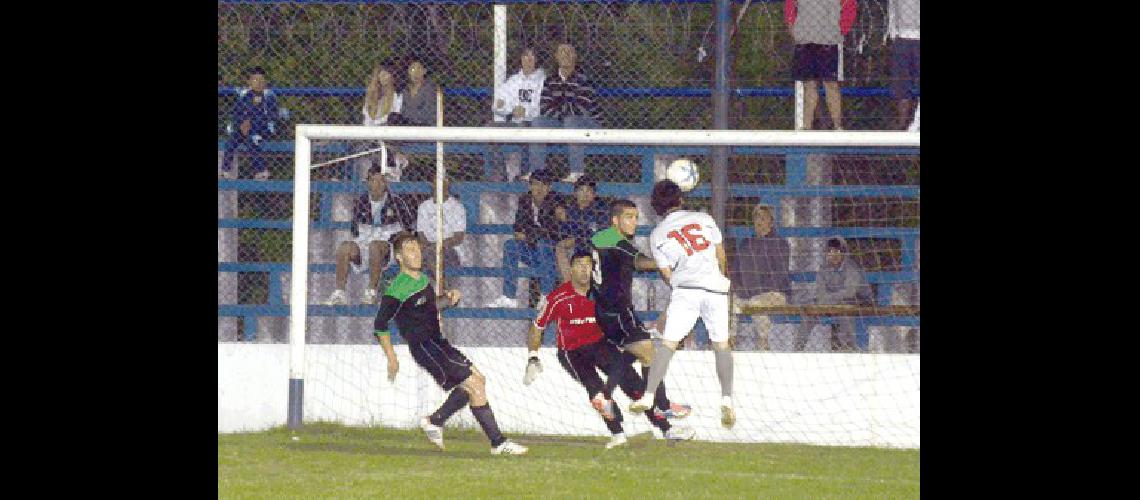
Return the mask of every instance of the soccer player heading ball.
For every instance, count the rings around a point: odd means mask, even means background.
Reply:
[[[632,367],[634,356],[620,352],[611,342],[602,341],[603,334],[596,321],[594,302],[588,298],[591,287],[591,276],[594,266],[592,251],[580,246],[571,258],[571,280],[561,285],[539,302],[538,316],[530,328],[528,339],[530,355],[523,384],[530,385],[542,370],[538,355],[543,329],[552,321],[557,323],[557,357],[562,367],[585,388],[593,406],[603,418],[612,435],[611,441],[606,446],[607,450],[627,443],[622,427],[623,415],[612,400],[613,385],[604,384],[596,370],[601,369],[605,372],[618,371],[622,373],[620,387],[632,401],[640,398],[645,389],[645,381]],[[662,432],[666,439],[679,440],[692,438],[692,431],[678,427],[674,428],[663,415],[650,412],[645,413],[650,422]]]
[[[423,266],[420,244],[414,233],[402,232],[393,236],[392,245],[400,271],[384,293],[374,323],[375,332],[388,360],[388,381],[395,381],[399,365],[390,338],[388,323],[394,318],[401,334],[407,341],[410,353],[418,365],[429,373],[445,392],[450,391],[449,396],[435,413],[421,419],[420,424],[430,441],[444,450],[442,427],[448,418],[468,403],[472,413],[491,442],[493,454],[525,454],[528,449],[503,437],[486,397],[484,377],[468,358],[449,343],[441,334],[437,305],[437,297],[427,275],[422,272]],[[441,298],[446,298],[448,308],[456,305],[461,297],[459,290],[448,290]]]
[[[732,392],[733,360],[729,343],[729,306],[728,295],[731,281],[726,277],[726,258],[722,243],[722,233],[712,217],[705,213],[682,210],[683,196],[679,187],[669,179],[656,182],[652,193],[651,204],[661,220],[650,235],[650,247],[658,269],[672,288],[661,344],[653,358],[648,377],[647,394],[651,393],[663,379],[671,359],[680,341],[690,332],[698,318],[703,320],[713,344],[717,373],[722,390],[722,425],[730,429],[736,421],[731,397]],[[643,411],[651,405],[645,396],[641,400],[631,403],[630,410],[634,412]]]

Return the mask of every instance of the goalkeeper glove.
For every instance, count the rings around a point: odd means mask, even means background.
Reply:
[[[538,357],[537,356],[537,351],[532,351],[528,361],[523,381],[525,385],[530,385],[537,377],[542,370],[542,366]]]

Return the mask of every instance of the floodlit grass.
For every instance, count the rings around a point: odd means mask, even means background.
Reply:
[[[736,444],[690,441],[671,446],[646,434],[632,437],[626,448],[604,450],[605,437],[507,436],[531,448],[527,456],[492,456],[487,439],[477,430],[446,429],[447,452],[440,452],[417,430],[365,429],[311,423],[295,435],[287,429],[241,434],[218,434],[218,493],[220,498],[383,498],[406,497],[456,498],[491,497],[528,498],[604,497],[797,498],[919,498],[919,451],[774,444]]]

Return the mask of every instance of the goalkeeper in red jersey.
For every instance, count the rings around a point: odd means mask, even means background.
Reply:
[[[528,339],[530,354],[523,383],[530,385],[542,369],[537,353],[541,344],[542,330],[553,320],[558,324],[556,340],[558,348],[557,358],[562,366],[573,378],[584,386],[593,406],[602,416],[613,437],[606,445],[607,449],[623,445],[627,442],[622,426],[622,413],[612,401],[613,386],[604,383],[596,370],[601,369],[608,374],[612,368],[621,372],[620,387],[631,400],[637,400],[645,390],[645,382],[632,366],[633,356],[622,352],[610,342],[602,342],[603,334],[597,323],[594,302],[587,297],[591,284],[591,275],[594,265],[591,250],[583,248],[576,251],[571,260],[571,280],[556,288],[539,303],[539,315],[531,326]],[[645,412],[648,420],[670,440],[692,439],[694,433],[691,428],[672,425],[661,413]]]

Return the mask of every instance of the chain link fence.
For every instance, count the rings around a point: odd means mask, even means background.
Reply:
[[[495,14],[493,4],[478,2],[222,2],[218,3],[219,125],[219,239],[219,341],[285,342],[287,338],[288,268],[291,256],[293,125],[300,123],[361,125],[379,65],[388,71],[394,91],[401,94],[404,118],[414,118],[417,101],[434,110],[430,89],[413,96],[409,66],[418,61],[425,71],[423,90],[436,84],[443,92],[443,123],[448,126],[489,126],[494,119]],[[607,128],[711,129],[715,31],[713,2],[680,1],[508,2],[506,9],[506,78],[519,72],[524,48],[533,49],[537,67],[552,76],[558,71],[558,45],[565,43],[576,49],[576,67],[596,90],[599,126]],[[751,233],[757,203],[775,205],[778,228],[819,228],[791,239],[791,272],[818,271],[829,234],[846,234],[849,251],[867,272],[892,277],[874,293],[879,304],[917,304],[917,269],[919,157],[911,153],[812,155],[765,152],[730,156],[729,185],[747,187],[729,201],[726,224],[741,236]],[[795,125],[795,30],[789,27],[784,1],[733,2],[729,51],[730,127],[741,129],[793,129]],[[531,188],[519,177],[537,169],[530,148],[504,144],[494,155],[479,144],[449,144],[445,162],[453,193],[473,214],[458,263],[445,263],[446,270],[465,268],[502,269],[520,197]],[[912,84],[891,70],[897,41],[890,35],[891,11],[910,2],[860,1],[847,33],[841,35],[842,127],[848,130],[898,129],[914,108],[901,109],[891,89]],[[352,241],[354,205],[368,191],[367,172],[382,162],[377,154],[313,171],[310,303],[322,302],[343,285],[337,270],[341,242]],[[654,223],[646,189],[672,159],[688,155],[700,164],[702,179],[712,179],[708,155],[646,148],[588,148],[578,166],[573,148],[554,144],[541,155],[556,181],[579,171],[596,180],[602,200],[630,197],[642,207],[642,225]],[[392,144],[384,167],[389,191],[404,198],[403,226],[412,231],[419,208],[427,199],[436,166],[434,143]],[[316,342],[353,343],[369,341],[371,314],[311,318]],[[880,195],[766,196],[747,190],[805,182],[823,185],[881,186]],[[460,278],[472,308],[483,308],[496,302],[504,279],[468,274]],[[375,143],[330,142],[314,144],[314,164],[375,147]],[[659,310],[669,290],[658,280],[639,280],[641,310]],[[348,306],[361,305],[367,276],[348,272]],[[248,70],[260,67],[270,96],[253,104],[246,89],[256,85]],[[834,127],[825,93],[815,108],[813,128]],[[540,286],[523,276],[514,298],[525,309]],[[554,182],[554,193],[567,208],[574,203],[574,183]],[[247,117],[258,144],[233,147]],[[799,20],[827,17],[810,9],[817,3],[800,0]],[[392,110],[396,102],[377,84],[376,107]],[[522,333],[501,334],[491,343],[521,345]],[[486,332],[485,326],[451,324],[451,332]],[[368,268],[368,258],[358,245],[359,266]],[[708,197],[692,199],[695,208],[708,207]],[[257,135],[258,120],[274,124]],[[905,95],[917,97],[917,82]],[[897,348],[916,351],[917,344]],[[247,115],[234,114],[243,105]]]

